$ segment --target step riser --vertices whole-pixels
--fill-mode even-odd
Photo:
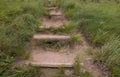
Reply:
[[[47,11],[57,10],[59,8],[55,7],[50,7],[52,8],[46,8]]]
[[[36,63],[32,64],[34,63],[30,64],[35,67],[39,67],[52,68],[56,68],[60,67],[71,68],[73,67],[73,64],[36,64],[38,63],[34,64]]]
[[[51,16],[50,20],[61,21],[65,21],[65,20],[64,16],[60,15],[51,15]]]
[[[48,40],[50,41],[46,40],[35,40],[33,41],[35,46],[40,46],[44,48],[47,46],[54,47],[61,47],[68,46],[69,45],[70,47],[71,42],[70,44],[70,40]]]
[[[34,37],[34,40],[40,40],[38,41],[43,40],[48,40],[53,41],[66,40],[70,40],[70,37],[60,38],[44,38]]]
[[[50,14],[50,16],[64,16],[61,14]]]
[[[38,40],[34,40],[32,44],[33,44],[33,46],[35,46],[35,49],[37,47],[40,48],[46,51],[48,50],[48,51],[51,51],[51,52],[61,52],[61,50],[60,49],[64,49],[64,50],[62,50],[62,51],[64,51],[64,52],[72,52],[72,49],[76,48],[74,46],[77,44],[76,42],[73,43],[73,42],[67,40],[66,41],[38,41]],[[66,49],[66,50],[65,50]]]

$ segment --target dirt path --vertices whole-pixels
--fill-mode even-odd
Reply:
[[[90,47],[84,37],[82,37],[83,43],[83,51],[81,51],[82,53],[81,61],[81,65],[83,70],[86,71],[90,72],[94,77],[103,77],[102,74],[102,72],[95,64],[94,65],[91,57],[88,53],[88,48],[90,48]]]
[[[61,10],[57,8],[53,9],[55,8],[48,8],[53,10],[49,10],[50,17],[43,17],[42,20],[42,26],[41,24],[40,28],[50,28],[50,27],[54,28],[63,26],[67,21],[64,17],[64,16],[61,11]]]
[[[90,73],[94,76],[92,77],[101,77],[102,73],[97,66],[93,64],[92,60],[90,55],[86,52],[90,47],[87,43],[84,37],[82,35],[82,40],[81,38],[82,43],[81,44],[77,44],[76,43],[75,48],[72,49],[72,53],[71,51],[68,53],[64,52],[60,53],[62,52],[53,52],[58,50],[51,51],[47,51],[40,48],[41,47],[34,49],[32,49],[31,57],[29,61],[29,63],[30,63],[35,66],[50,67],[57,67],[61,66],[68,67],[73,67],[74,61],[74,59],[78,53],[81,53],[82,54],[81,61],[82,70],[85,71],[92,72]],[[60,9],[56,9],[52,7],[54,9],[52,10],[51,8],[49,12],[51,16],[51,18],[46,18],[48,17],[43,18],[43,22],[41,27],[45,28],[48,27],[46,28],[53,27],[58,27],[63,26],[63,24],[68,20],[65,20],[64,16],[61,11]],[[39,38],[46,39],[47,37],[48,41],[50,39],[59,38],[59,40],[63,39],[64,38],[68,38],[66,39],[70,38],[70,36],[66,36],[52,35],[47,34],[45,35],[40,35],[36,34],[35,36],[34,34],[34,38]],[[68,51],[72,48],[66,48],[62,47],[65,49],[61,49],[58,51]]]

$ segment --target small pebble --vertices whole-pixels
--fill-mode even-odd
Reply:
[[[83,64],[85,63],[80,63],[81,66],[85,65]]]

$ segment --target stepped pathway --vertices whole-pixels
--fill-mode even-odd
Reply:
[[[48,10],[51,17],[50,18],[48,17],[44,17],[42,20],[42,26],[41,24],[40,28],[48,28],[52,27],[53,28],[57,28],[63,26],[67,21],[62,14],[61,10],[57,9],[59,8],[53,7],[51,8],[47,8],[50,10]]]
[[[74,60],[77,54],[80,53],[82,54],[81,61],[82,70],[85,71],[91,72],[93,76],[94,77],[102,77],[102,72],[97,68],[99,67],[95,66],[91,60],[90,56],[88,55],[86,51],[87,51],[90,46],[87,43],[84,37],[82,37],[81,42],[82,40],[82,44],[78,45],[80,44],[75,45],[75,47],[67,50],[67,48],[61,49],[58,51],[58,50],[51,51],[42,49],[42,48],[38,46],[39,47],[32,48],[31,56],[29,60],[27,61],[28,65],[29,63],[34,66],[47,67],[73,67],[74,63]],[[46,17],[44,18],[43,19],[42,26],[39,27],[42,28],[40,27],[44,28],[48,28],[52,27],[52,28],[56,27],[60,27],[63,26],[63,25],[66,21],[63,15],[62,14],[61,10],[57,9],[59,8],[53,7],[48,7],[50,8],[46,8],[49,12],[51,16],[51,18]],[[38,40],[65,40],[63,41],[70,39],[70,36],[68,35],[60,35],[46,34],[42,34],[38,33],[33,36],[33,39]],[[69,51],[69,52],[69,53],[64,52],[65,51]],[[44,76],[43,74],[43,77],[48,77],[48,76]],[[64,51],[63,52],[58,52],[60,51]],[[44,72],[45,74],[46,75],[46,71]],[[68,50],[72,50],[70,51]]]
[[[32,49],[32,51],[30,59],[28,63],[32,64],[34,66],[49,67],[73,67],[74,61],[75,56],[76,58],[77,51],[76,53],[77,48],[74,48],[74,50],[70,50],[68,47],[68,50],[64,49],[60,49],[59,51],[66,51],[66,52],[58,52],[58,50],[54,49],[54,51],[51,51],[45,50],[40,47],[38,48],[36,48]],[[50,27],[54,28],[63,26],[63,25],[66,21],[61,11],[62,10],[57,9],[59,8],[54,7],[50,8],[48,10],[51,17],[50,18],[46,17],[43,18],[42,26],[39,27],[46,28],[52,28]],[[48,41],[53,40],[53,41],[58,40],[64,40],[62,41],[70,40],[71,37],[68,35],[63,35],[45,34],[38,33],[34,35],[33,38],[33,39],[38,40],[44,40]],[[65,53],[68,52],[70,53]]]

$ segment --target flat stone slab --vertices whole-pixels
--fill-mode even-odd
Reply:
[[[64,53],[56,52],[36,52],[36,54],[34,50],[34,54],[33,52],[31,56],[33,57],[31,57],[32,61],[29,62],[30,64],[34,66],[49,67],[73,67],[74,63],[74,59],[76,55],[73,53],[68,54]]]
[[[70,36],[64,35],[52,35],[48,34],[50,35],[46,34],[36,34],[32,37],[35,39],[40,40],[67,40],[71,38]]]
[[[50,13],[51,16],[62,16],[63,15],[61,11],[62,10],[51,10]]]

